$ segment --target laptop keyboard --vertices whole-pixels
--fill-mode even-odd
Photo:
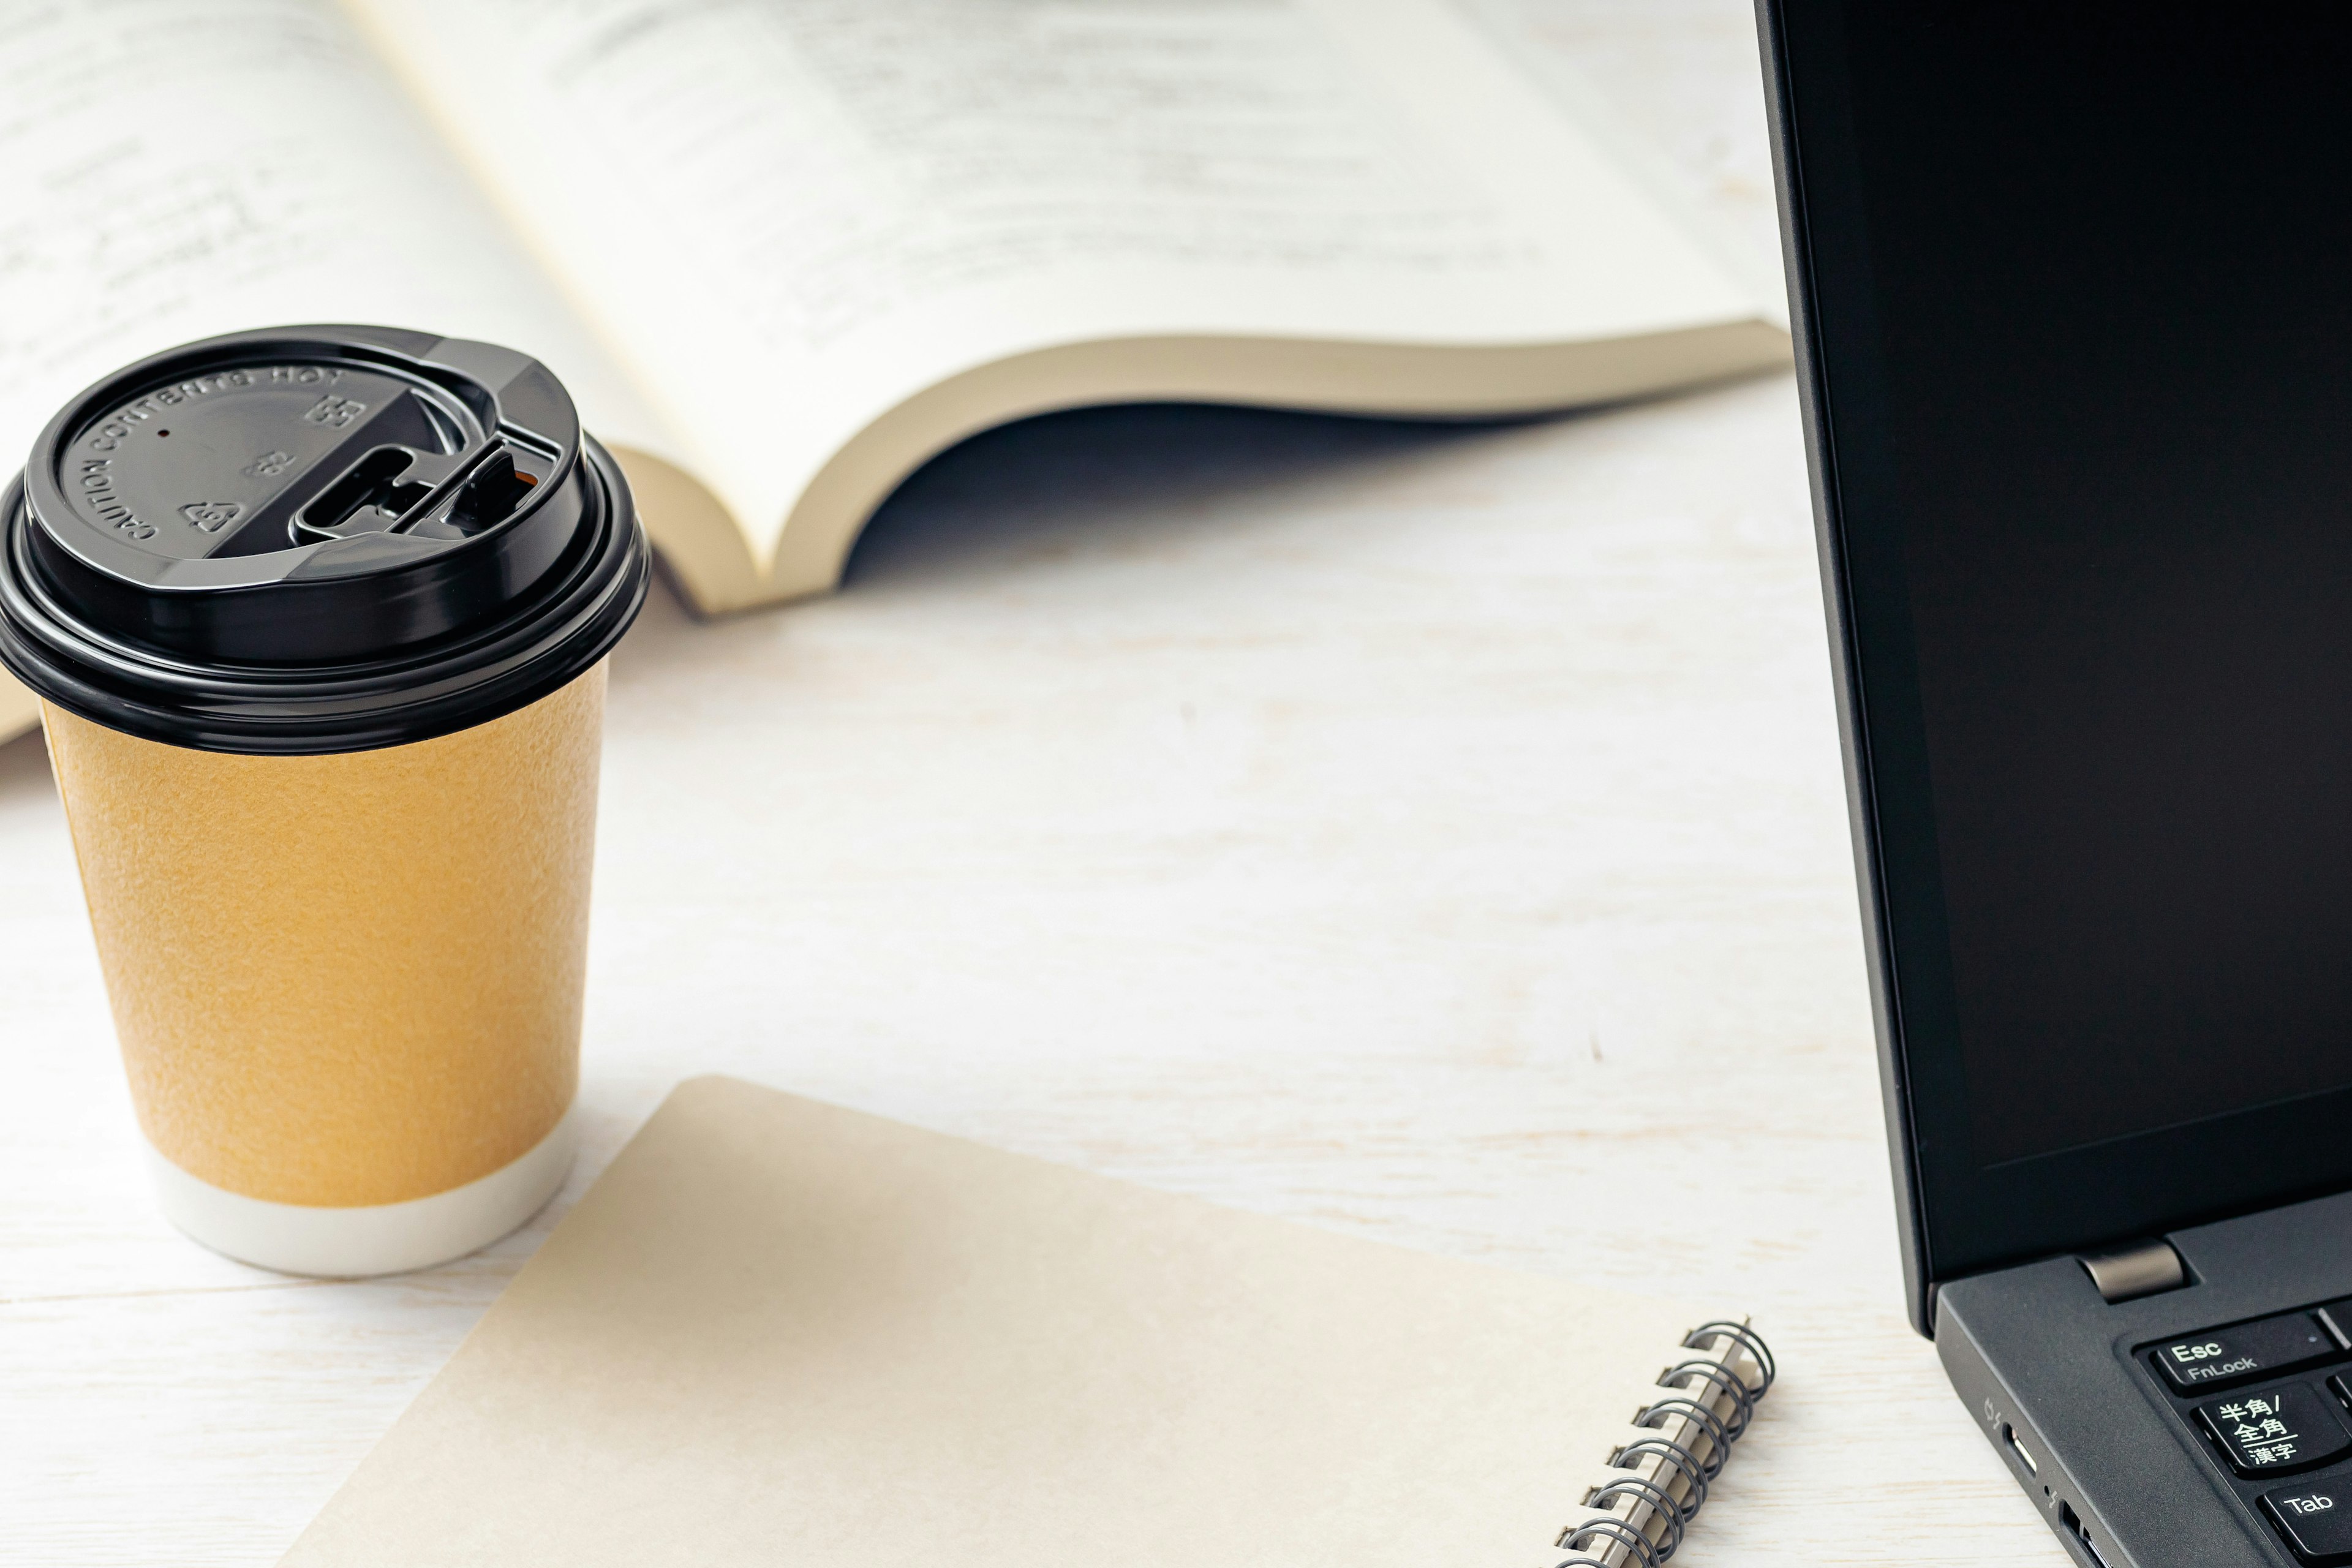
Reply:
[[[2135,1352],[2245,1504],[2263,1518],[2299,1558],[2311,1563],[2352,1564],[2352,1299],[2144,1344]]]

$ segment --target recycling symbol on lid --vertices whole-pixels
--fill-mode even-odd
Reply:
[[[194,526],[208,532],[216,531],[242,516],[243,508],[236,503],[206,501],[184,504],[180,510],[183,516]]]

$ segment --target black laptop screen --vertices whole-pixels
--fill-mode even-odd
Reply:
[[[1990,1166],[2352,1085],[2352,54],[2347,24],[2262,6],[2084,6],[1850,5],[1843,8],[1886,425],[1959,1049],[1976,1164]],[[2262,1150],[2217,1147],[2215,1159],[2260,1161]]]

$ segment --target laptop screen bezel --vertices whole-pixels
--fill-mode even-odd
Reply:
[[[1885,1101],[1912,1321],[1931,1333],[1935,1288],[1948,1279],[2059,1254],[2076,1253],[2352,1186],[2352,1088],[1988,1166],[1974,1162],[1908,595],[1868,235],[1864,161],[1857,154],[1842,0],[1758,0],[1790,300]],[[2211,1158],[2222,1142],[2267,1151],[2252,1167]]]

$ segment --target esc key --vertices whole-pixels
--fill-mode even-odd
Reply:
[[[2201,1331],[2162,1342],[2154,1347],[2152,1361],[2175,1389],[2185,1393],[2280,1372],[2340,1353],[2336,1342],[2309,1311],[2287,1313],[2218,1330]]]

